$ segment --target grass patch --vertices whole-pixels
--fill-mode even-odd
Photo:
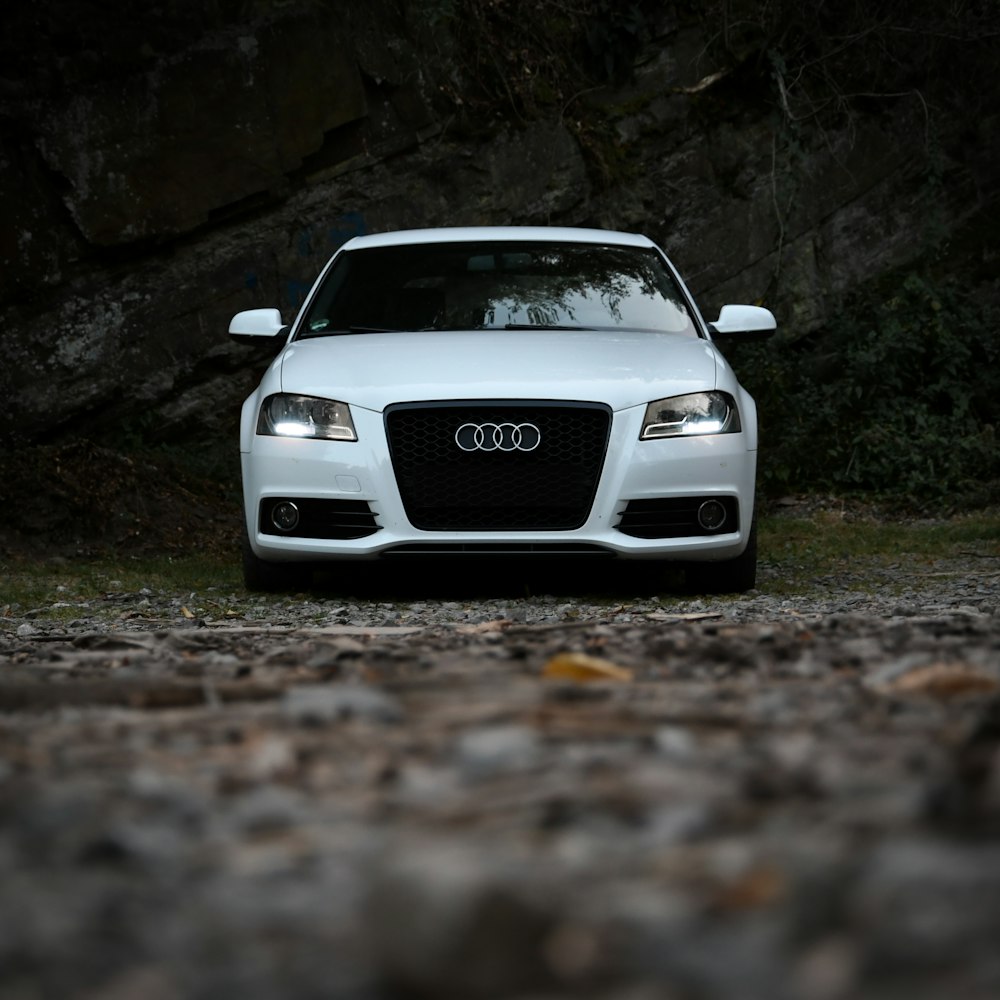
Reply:
[[[800,515],[776,514],[761,517],[759,591],[778,596],[845,590],[898,593],[927,577],[997,572],[994,560],[1000,558],[1000,512],[992,510],[936,521],[896,520],[825,509]],[[142,615],[145,597],[161,617],[169,609],[174,618],[182,606],[200,618],[218,618],[228,615],[255,618],[292,599],[289,595],[253,596],[243,588],[238,552],[222,554],[208,552],[192,555],[113,555],[48,559],[13,557],[0,562],[0,617],[66,621],[82,618],[106,619]],[[392,576],[373,565],[351,577],[353,584],[363,584],[355,596],[392,603]],[[407,580],[399,600],[435,599],[435,587]],[[564,592],[568,598],[588,592],[585,579],[577,574]],[[313,596],[331,597],[321,580]],[[622,572],[623,587],[633,586],[631,574]],[[507,596],[528,596],[528,590],[514,588]]]
[[[833,511],[823,511],[804,517],[773,516],[760,519],[761,590],[781,594],[811,592],[849,574],[855,589],[906,589],[920,576],[936,572],[975,573],[979,559],[1000,557],[1000,514],[991,510],[938,521],[911,520],[893,521],[877,518],[852,518]]]
[[[116,594],[132,594],[140,601],[143,595],[173,595],[200,594],[210,590],[229,595],[245,595],[237,557],[227,560],[205,555],[179,556],[131,556],[124,559],[101,557],[90,560],[57,558],[52,560],[24,559],[7,560],[0,567],[0,615],[12,616],[37,609],[38,616],[50,620],[65,620],[97,614],[97,604]]]

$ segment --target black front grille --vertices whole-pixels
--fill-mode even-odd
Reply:
[[[265,534],[280,536],[343,540],[366,537],[379,530],[375,515],[366,501],[310,499],[290,497],[277,497],[260,500],[260,531]],[[284,501],[292,502],[299,511],[299,523],[291,530],[282,530],[275,526],[272,520],[273,508]]]
[[[527,402],[400,404],[386,409],[386,427],[396,480],[407,517],[414,527],[424,530],[568,530],[581,526],[589,515],[603,465],[611,423],[611,409],[598,404],[537,402]],[[464,425],[532,424],[539,433],[525,429],[523,445],[533,449],[462,450],[456,442],[456,432]]]
[[[710,535],[736,531],[739,523],[738,503],[735,497],[720,496],[716,497],[698,496],[698,497],[642,499],[629,501],[616,528],[626,534],[635,537],[651,539]],[[725,519],[719,527],[713,530],[703,528],[698,521],[698,509],[707,501],[718,501],[725,509]]]

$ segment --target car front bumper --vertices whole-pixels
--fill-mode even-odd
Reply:
[[[589,516],[581,526],[570,530],[464,531],[418,530],[408,521],[395,479],[382,414],[365,410],[354,410],[358,441],[342,442],[254,435],[242,457],[245,514],[250,545],[258,557],[275,562],[368,559],[405,552],[572,551],[602,553],[630,559],[717,560],[737,557],[747,544],[753,513],[756,455],[744,433],[639,441],[644,406],[614,413],[603,468]],[[359,538],[320,538],[289,536],[261,531],[259,516],[261,501],[273,498],[360,501],[369,506],[378,530]],[[737,524],[726,525],[720,533],[651,538],[630,536],[617,528],[629,501],[697,497],[734,498],[738,505]]]

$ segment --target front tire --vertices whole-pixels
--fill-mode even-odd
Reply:
[[[754,588],[756,584],[757,556],[757,525],[754,517],[746,547],[740,555],[732,559],[714,562],[702,562],[689,564],[686,569],[686,579],[687,589],[694,593],[709,594],[742,593]]]
[[[244,584],[248,590],[258,592],[277,592],[298,590],[306,581],[306,571],[299,565],[295,564],[271,562],[262,559],[253,552],[245,532],[242,541],[242,564]]]

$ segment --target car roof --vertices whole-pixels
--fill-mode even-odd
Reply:
[[[446,227],[418,229],[371,234],[352,238],[342,246],[342,250],[432,243],[502,241],[532,241],[590,243],[651,248],[656,246],[648,237],[638,234],[588,228],[520,226],[493,226],[489,227]]]

